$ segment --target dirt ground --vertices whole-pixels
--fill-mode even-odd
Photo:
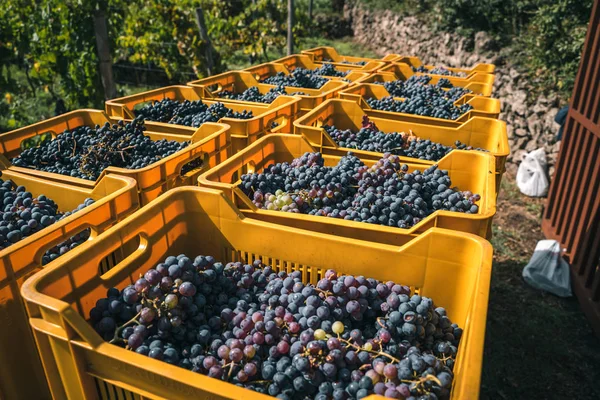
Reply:
[[[508,177],[503,182],[494,223],[494,260],[488,316],[482,378],[481,399],[600,399],[600,341],[594,334],[575,298],[565,299],[531,288],[523,281],[521,273],[532,254],[537,241],[544,238],[540,228],[544,199],[532,199],[521,194],[512,179]]]

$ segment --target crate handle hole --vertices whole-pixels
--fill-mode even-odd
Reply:
[[[252,174],[256,172],[256,165],[254,161],[249,161],[246,165],[246,173],[248,174]]]
[[[207,88],[209,91],[213,93],[222,91],[223,88],[221,84],[217,83],[215,84],[209,85]]]
[[[200,153],[195,155],[191,160],[181,165],[179,176],[190,176],[194,172],[196,172],[205,166],[209,165],[210,155],[207,153]]]
[[[55,241],[50,242],[50,247],[44,246],[40,250],[36,257],[40,265],[45,265],[59,258],[66,253],[98,235],[98,231],[95,229],[87,225],[80,226],[80,227],[66,239],[57,243],[52,245]],[[60,251],[64,247],[68,247],[67,251]],[[71,247],[74,243],[79,243],[72,247]],[[48,255],[47,259],[43,258]],[[51,256],[55,254],[55,258]]]
[[[285,127],[288,125],[289,121],[289,117],[285,115],[283,115],[273,119],[267,123],[267,129],[269,130],[273,130],[277,129],[280,132],[281,128]]]
[[[128,240],[116,250],[102,259],[98,266],[99,275],[100,275],[102,279],[108,280],[120,271],[127,270],[137,263],[148,250],[148,239],[146,233],[140,233]]]

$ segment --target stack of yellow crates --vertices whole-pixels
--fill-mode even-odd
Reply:
[[[476,399],[479,391],[492,260],[490,240],[496,200],[509,149],[505,122],[499,120],[500,101],[491,97],[495,66],[481,63],[470,69],[444,68],[423,64],[418,57],[390,54],[380,59],[339,55],[332,47],[319,47],[270,62],[193,81],[186,85],[171,86],[108,101],[105,110],[78,110],[0,135],[0,167],[2,178],[23,186],[36,198],[42,194],[55,201],[60,211],[74,210],[89,197],[95,202],[0,251],[0,314],[5,327],[0,334],[0,399],[109,399],[270,398],[265,395],[156,360],[105,341],[88,322],[91,309],[110,287],[122,290],[168,256],[206,254],[224,262],[260,259],[278,271],[300,271],[303,282],[316,284],[327,269],[410,285],[411,291],[428,297],[447,308],[448,317],[464,329],[453,370],[452,399]],[[288,163],[308,152],[320,152],[325,166],[335,166],[350,151],[369,168],[386,155],[384,149],[360,150],[335,141],[327,127],[358,132],[367,122],[385,134],[397,133],[453,147],[458,141],[469,150],[454,149],[438,160],[399,156],[408,173],[438,166],[460,190],[479,194],[476,213],[436,210],[407,228],[299,213],[290,213],[260,207],[239,187],[244,174],[261,173],[272,164]],[[31,145],[42,145],[77,127],[132,122],[141,106],[166,99],[214,104],[221,103],[232,113],[214,122],[181,125],[173,121],[144,121],[150,140],[186,142],[187,147],[137,170],[107,166],[95,181],[16,165],[13,161]],[[469,91],[453,103],[470,108],[455,120],[376,109],[369,104],[392,96],[383,84],[402,84],[413,76],[427,76],[430,83],[462,88]],[[320,88],[269,84],[298,71],[324,68]],[[85,242],[44,263],[46,251],[86,231]],[[248,101],[235,96],[249,89],[271,101]]]

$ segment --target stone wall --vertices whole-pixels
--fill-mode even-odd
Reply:
[[[353,27],[355,40],[367,46],[378,54],[383,55],[390,53],[419,56],[424,63],[454,67],[470,66],[480,62],[496,64],[496,75],[493,97],[499,98],[502,103],[501,119],[507,122],[508,135],[511,153],[508,159],[507,171],[514,175],[518,164],[523,154],[540,147],[545,147],[551,175],[561,143],[554,143],[554,138],[560,126],[553,121],[560,106],[558,96],[535,97],[527,90],[530,85],[527,77],[512,66],[504,51],[484,32],[478,32],[472,40],[456,34],[435,32],[427,23],[414,17],[400,16],[390,11],[375,11],[365,10],[358,5],[346,6],[345,16],[350,19]]]

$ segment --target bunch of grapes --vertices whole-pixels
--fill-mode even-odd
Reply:
[[[433,161],[438,161],[454,149],[487,151],[482,149],[466,145],[457,140],[454,146],[448,146],[425,139],[419,138],[411,133],[397,132],[386,133],[378,130],[376,126],[370,121],[367,116],[363,116],[363,126],[360,130],[356,132],[350,129],[341,130],[334,126],[324,125],[322,127],[332,138],[339,146],[354,149],[385,153],[414,158]]]
[[[297,68],[288,74],[280,72],[261,81],[261,82],[278,86],[287,86],[304,88],[315,89],[321,88],[329,79],[320,76],[312,70],[301,68]]]
[[[367,99],[367,103],[374,109],[386,111],[405,113],[427,116],[431,117],[455,120],[465,113],[474,108],[469,104],[455,105],[454,102],[471,91],[460,87],[455,87],[445,78],[440,79],[435,85],[429,84],[431,77],[423,75],[413,75],[407,81],[400,80],[381,82],[375,82],[384,86],[391,96],[380,99],[372,98]],[[400,97],[404,99],[396,99],[393,97]]]
[[[412,67],[412,71],[419,73],[424,73],[440,75],[448,76],[465,77],[467,74],[463,72],[455,72],[451,71],[444,67],[435,67],[431,69],[427,69],[424,65],[417,67]]]
[[[99,299],[90,312],[90,322],[104,339],[140,354],[243,387],[283,399],[360,399],[375,393],[393,399],[448,399],[452,384],[455,359],[463,331],[447,317],[446,309],[435,306],[432,299],[411,292],[410,288],[391,281],[384,282],[362,276],[340,275],[328,269],[316,286],[303,283],[301,272],[279,272],[257,260],[251,264],[231,263],[224,265],[210,256],[198,256],[193,260],[183,255],[170,256],[121,291],[115,288],[109,289],[106,298]]]
[[[474,108],[469,104],[455,105],[454,102],[443,98],[433,98],[418,95],[401,101],[391,96],[385,97],[381,99],[371,98],[367,99],[367,103],[372,109],[400,113],[404,113],[453,120],[457,119],[467,112]]]
[[[225,90],[218,93],[219,97],[228,99],[246,101],[250,102],[271,103],[279,96],[288,94],[283,86],[278,86],[271,88],[266,94],[261,94],[258,87],[254,86],[247,89],[241,93],[235,93],[231,91]],[[301,92],[294,92],[289,95],[306,95],[305,93]]]
[[[337,70],[335,66],[333,64],[329,63],[325,63],[321,65],[321,66],[310,71],[315,74],[321,76],[343,77],[347,75],[349,71],[341,71]]]
[[[191,142],[180,142],[163,139],[154,142],[149,136],[143,135],[146,128],[142,117],[137,117],[131,122],[126,124],[122,121],[112,125],[108,123],[102,126],[89,127],[84,126],[65,131],[52,140],[41,144],[40,146],[24,150],[21,154],[11,160],[14,165],[54,173],[91,180],[97,180],[104,169],[110,166],[132,169],[140,169],[152,164],[187,147]],[[191,169],[196,164],[185,167]]]
[[[198,127],[207,122],[218,122],[221,118],[249,119],[254,117],[252,111],[243,110],[241,113],[228,108],[222,103],[218,102],[209,106],[205,104],[200,100],[191,101],[187,100],[181,102],[165,98],[165,99],[148,104],[136,111],[136,115],[142,117],[146,120],[194,127]]]
[[[84,208],[94,203],[93,199],[88,198],[74,210],[63,213],[59,211],[55,202],[43,195],[35,197],[23,186],[17,186],[13,181],[0,179],[0,193],[3,199],[3,208],[0,212],[0,250],[8,247],[30,236]],[[64,242],[48,250],[42,257],[42,264],[44,265],[89,239],[90,230],[88,229],[68,239]]]
[[[466,94],[472,93],[471,90],[460,87],[453,86],[451,82],[444,78],[439,79],[436,84],[430,84],[431,77],[424,75],[414,75],[405,81],[399,80],[379,82],[374,83],[383,85],[390,94],[395,97],[410,98],[418,96],[430,100],[442,99],[454,102]]]
[[[242,175],[240,188],[259,208],[330,217],[395,227],[406,228],[413,226],[429,215],[438,210],[475,214],[480,210],[476,202],[480,200],[480,196],[469,191],[461,191],[453,187],[447,171],[441,170],[435,165],[423,171],[415,170],[409,173],[407,164],[401,165],[398,156],[385,153],[383,158],[371,167],[367,166],[350,152],[342,158],[336,166],[330,167],[324,165],[324,161],[320,153],[307,153],[291,162],[276,163],[265,168],[263,172]]]

